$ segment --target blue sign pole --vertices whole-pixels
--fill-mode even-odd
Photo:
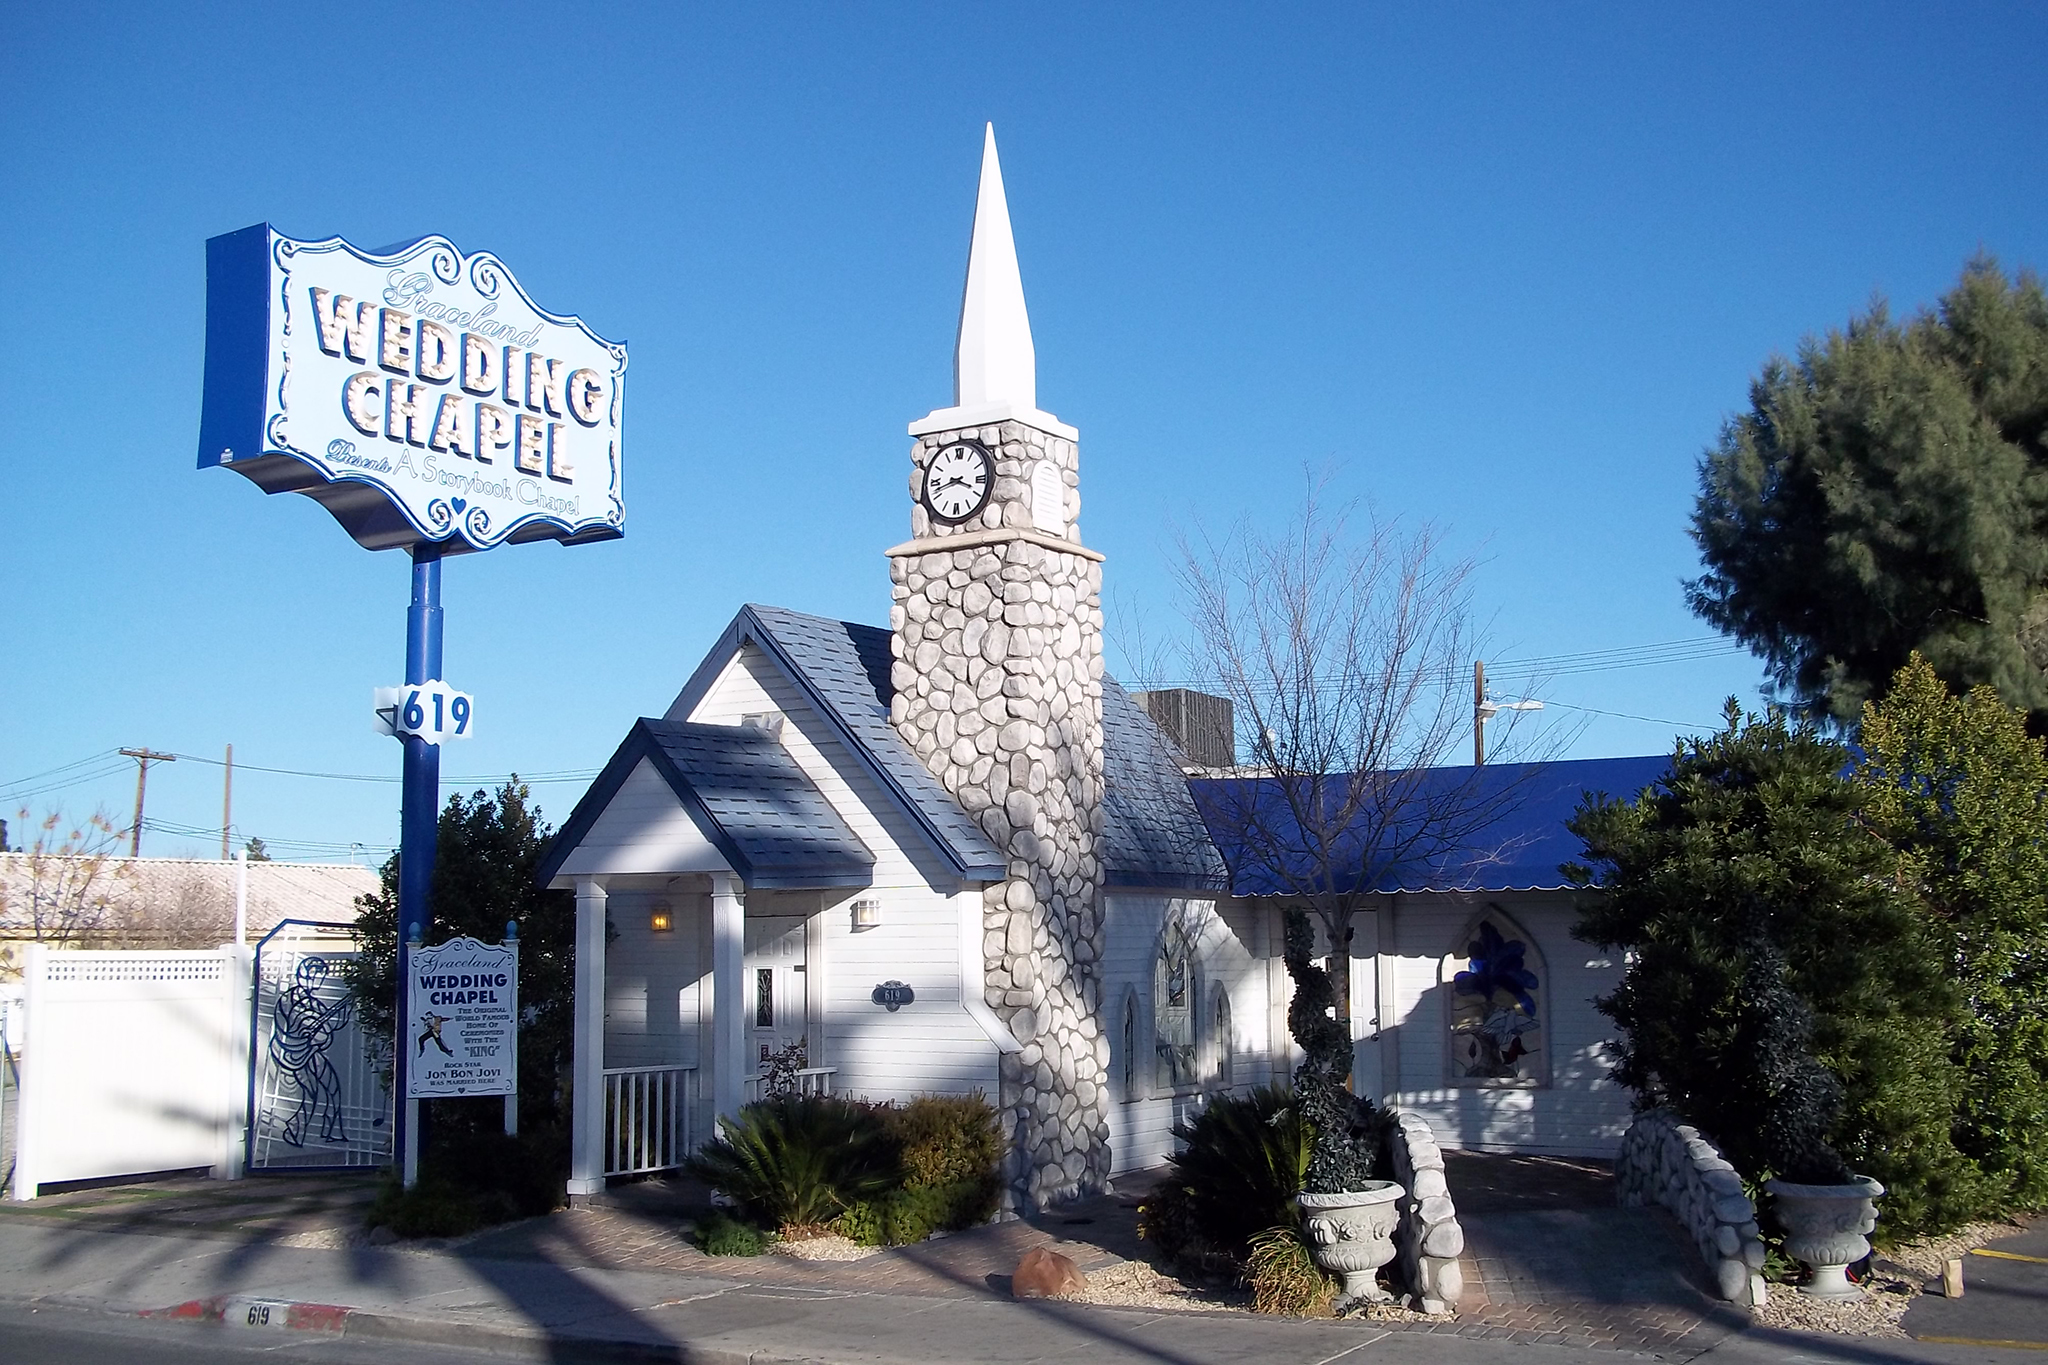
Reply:
[[[397,974],[394,1086],[394,1146],[405,1186],[411,1187],[417,1176],[415,1114],[408,1095],[408,1030],[411,1021],[406,1017],[412,942],[429,928],[428,903],[436,852],[439,797],[440,747],[417,735],[406,735],[404,745],[399,872]],[[405,683],[416,686],[442,677],[441,545],[423,541],[412,548],[412,591],[407,616]]]

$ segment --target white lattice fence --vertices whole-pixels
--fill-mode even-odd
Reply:
[[[13,1197],[33,1199],[40,1184],[203,1167],[221,1175],[239,1174],[247,1083],[249,953],[234,947],[202,952],[56,952],[35,944],[29,950],[23,979],[31,1031],[21,1062]]]

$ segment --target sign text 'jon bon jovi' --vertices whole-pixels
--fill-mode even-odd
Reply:
[[[622,413],[626,348],[600,338],[578,319],[544,312],[532,302],[500,261],[486,252],[465,256],[445,238],[431,236],[387,252],[363,252],[338,238],[299,242],[260,225],[209,240],[206,385],[199,464],[232,467],[270,492],[299,491],[323,503],[358,542],[373,550],[441,541],[448,552],[546,538],[573,544],[622,534]]]

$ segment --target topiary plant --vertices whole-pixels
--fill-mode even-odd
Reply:
[[[709,1141],[685,1164],[689,1173],[732,1200],[751,1218],[770,1227],[817,1225],[829,1222],[856,1200],[878,1196],[898,1185],[902,1176],[896,1148],[875,1112],[866,1106],[833,1097],[791,1096],[746,1106],[720,1136]]]
[[[1293,1104],[1292,1092],[1282,1086],[1263,1086],[1244,1097],[1217,1095],[1193,1121],[1177,1125],[1173,1133],[1183,1146],[1170,1159],[1173,1183],[1185,1192],[1188,1216],[1204,1238],[1217,1247],[1242,1257],[1255,1233],[1276,1225],[1296,1225],[1300,1216],[1293,1197],[1302,1190],[1311,1157],[1311,1133]]]
[[[1302,1188],[1307,1193],[1334,1193],[1365,1188],[1377,1163],[1381,1115],[1369,1101],[1351,1094],[1347,1086],[1352,1064],[1352,1047],[1348,1025],[1335,1017],[1335,993],[1327,970],[1313,961],[1314,931],[1305,911],[1291,907],[1285,914],[1284,962],[1296,986],[1288,1012],[1289,1030],[1304,1049],[1304,1058],[1294,1073],[1295,1110],[1312,1135],[1312,1148]]]

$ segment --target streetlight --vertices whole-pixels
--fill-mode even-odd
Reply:
[[[1528,699],[1511,702],[1492,702],[1487,700],[1484,667],[1483,661],[1474,661],[1474,713],[1473,730],[1475,766],[1483,766],[1485,759],[1484,725],[1488,720],[1503,711],[1539,711],[1545,706],[1541,701]]]

